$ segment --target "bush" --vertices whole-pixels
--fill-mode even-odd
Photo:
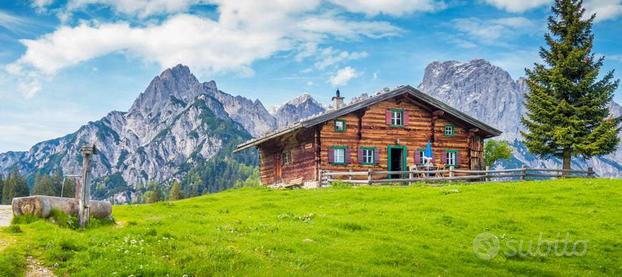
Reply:
[[[19,276],[23,276],[23,272],[26,265],[26,261],[24,255],[20,253],[14,249],[6,249],[0,253],[0,276],[15,277]]]
[[[21,233],[23,232],[19,225],[9,225],[11,226],[7,227],[7,231],[10,233]]]
[[[11,222],[13,224],[29,224],[33,222],[38,221],[40,218],[33,215],[22,215],[20,216],[14,216]]]

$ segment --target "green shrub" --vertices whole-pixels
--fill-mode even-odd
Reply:
[[[52,209],[50,213],[49,219],[51,222],[56,224],[61,227],[65,228],[74,229],[78,229],[79,227],[79,222],[77,218],[78,217],[71,216],[66,214],[62,211],[57,209]]]
[[[13,224],[29,224],[33,222],[38,221],[40,218],[36,216],[32,215],[23,215],[19,216],[14,216],[11,222]]]
[[[12,233],[21,233],[23,232],[19,225],[10,225],[7,229],[6,228],[7,232]]]
[[[23,254],[19,253],[16,249],[7,249],[0,252],[0,276],[13,277],[23,276],[24,271],[26,264],[25,258]]]

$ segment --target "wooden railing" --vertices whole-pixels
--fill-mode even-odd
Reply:
[[[355,184],[407,183],[424,182],[476,181],[477,182],[496,181],[513,180],[538,180],[550,178],[592,178],[597,176],[591,167],[586,170],[571,170],[536,168],[530,168],[524,167],[515,169],[485,170],[469,170],[455,169],[451,167],[447,169],[437,170],[426,170],[416,169],[404,171],[375,171],[370,169],[367,171],[330,171],[320,170],[320,179],[322,186],[337,181]]]

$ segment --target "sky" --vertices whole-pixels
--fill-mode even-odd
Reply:
[[[433,61],[485,59],[509,72],[515,79],[524,76],[524,69],[539,61],[538,48],[543,45],[547,17],[550,13],[551,0],[283,0],[264,1],[246,0],[56,0],[8,1],[0,1],[0,152],[27,150],[36,143],[73,132],[88,122],[98,120],[112,110],[126,111],[151,80],[163,70],[181,63],[187,65],[200,81],[216,80],[219,88],[228,93],[262,101],[267,109],[307,92],[325,104],[338,87],[344,96],[350,97],[407,84],[417,86],[423,77],[425,66]],[[622,78],[622,0],[584,0],[588,13],[596,13],[594,53],[605,57],[603,71],[618,69],[615,78]],[[617,89],[615,100],[622,104],[622,89]]]

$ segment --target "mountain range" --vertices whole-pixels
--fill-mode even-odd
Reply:
[[[36,174],[49,174],[56,171],[71,174],[79,172],[81,162],[79,147],[87,143],[95,143],[99,151],[94,157],[94,198],[113,198],[119,202],[135,201],[144,187],[159,183],[165,184],[174,179],[181,180],[188,193],[203,193],[221,190],[232,186],[234,182],[248,178],[257,162],[257,155],[253,151],[233,156],[230,151],[237,143],[287,126],[302,119],[325,111],[326,107],[306,93],[268,111],[260,100],[251,100],[241,96],[235,96],[219,90],[215,81],[200,83],[187,66],[179,65],[164,71],[153,79],[127,112],[114,111],[97,121],[87,123],[74,133],[34,145],[29,151],[0,153],[0,174],[6,175],[15,168],[27,176],[31,186]],[[528,152],[520,139],[520,118],[524,111],[523,98],[528,89],[523,79],[513,80],[506,71],[482,59],[468,62],[447,61],[430,63],[426,68],[420,90],[504,131],[501,138],[508,140],[514,148],[514,156],[511,160],[498,163],[498,167],[532,166],[559,167],[561,162],[556,159],[541,160]],[[622,149],[612,154],[587,160],[575,159],[572,167],[585,168],[591,165],[599,176],[622,176]],[[614,115],[622,115],[622,107],[613,102],[610,109]],[[368,96],[363,94],[349,96],[354,102]]]

